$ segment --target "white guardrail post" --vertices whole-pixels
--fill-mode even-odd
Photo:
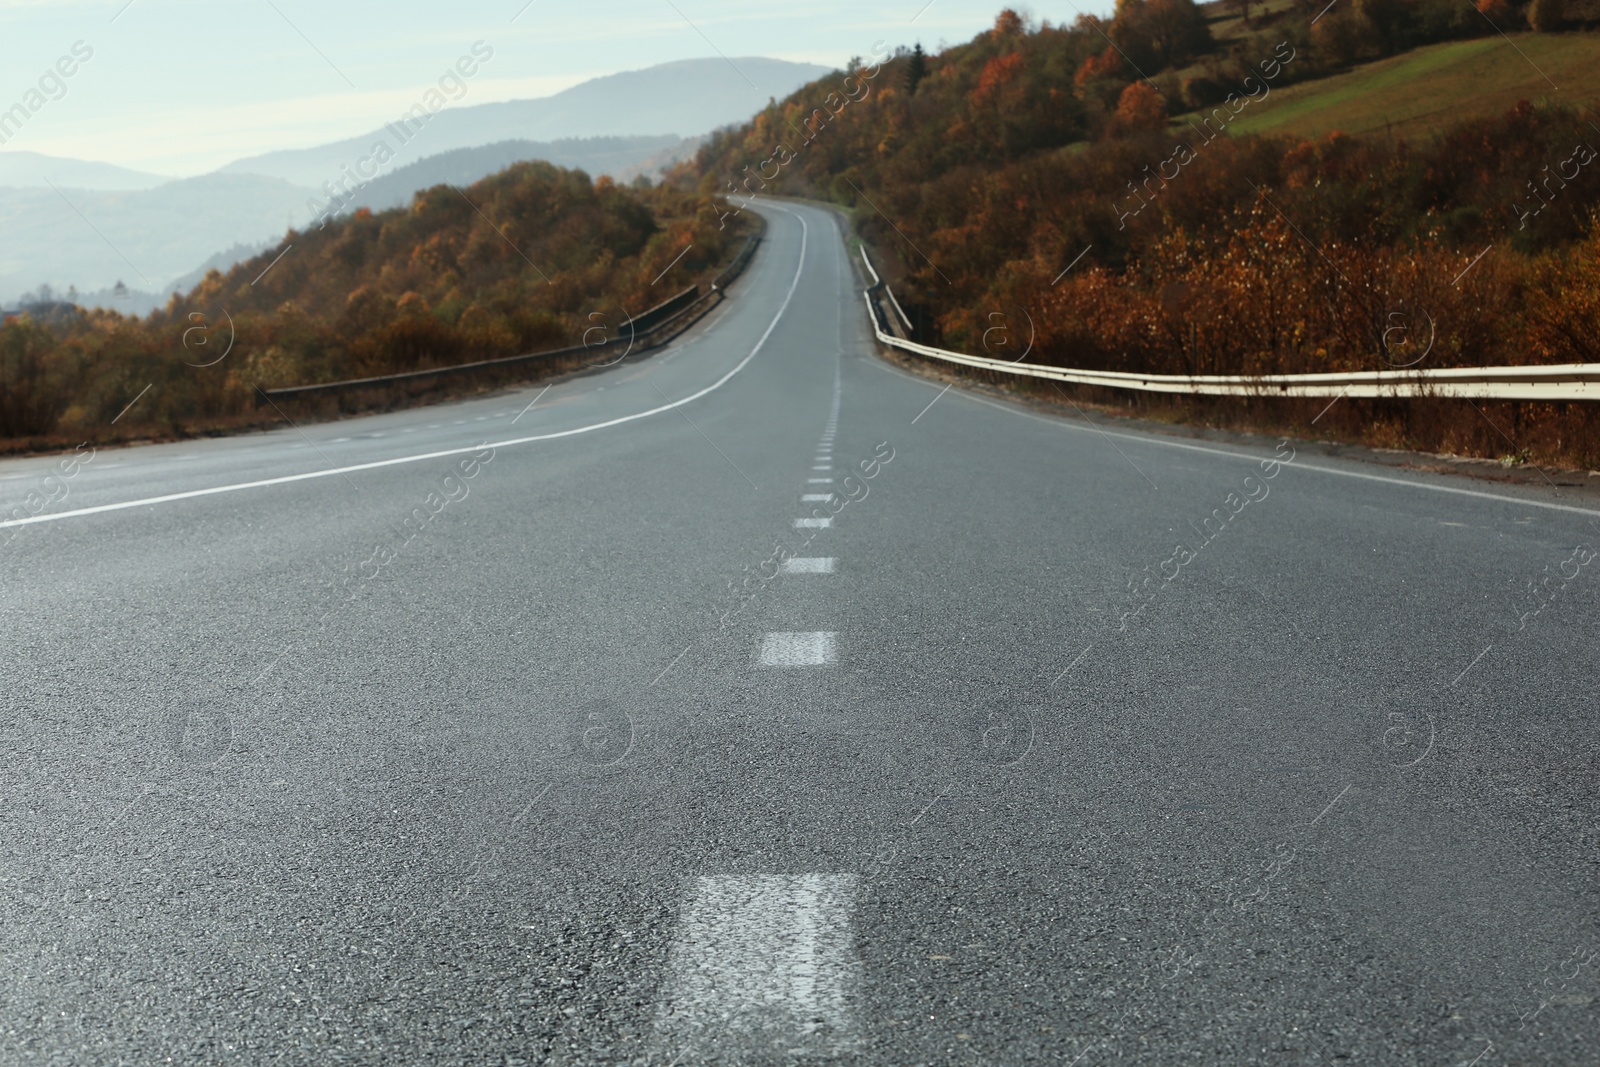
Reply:
[[[885,332],[879,324],[869,288],[864,295],[879,343],[929,358],[994,371],[1077,384],[1160,393],[1278,397],[1349,397],[1398,398],[1422,397],[1561,402],[1600,400],[1600,363],[1592,363],[1304,374],[1183,376],[1085,370],[1009,362],[948,351],[903,340]],[[908,322],[888,286],[882,282],[862,246],[862,260],[876,287],[882,286],[903,320]]]

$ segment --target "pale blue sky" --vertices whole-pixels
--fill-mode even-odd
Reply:
[[[0,0],[0,111],[18,101],[81,39],[94,53],[65,83],[66,93],[48,101],[4,147],[107,162],[174,175],[200,174],[234,159],[278,148],[301,147],[366,132],[404,109],[476,40],[488,41],[496,55],[472,81],[464,105],[547,95],[591,77],[683,58],[757,55],[838,65],[882,39],[892,45],[959,43],[990,25],[1005,0],[809,0],[784,4],[752,0],[471,0],[448,2],[347,0]],[[1014,6],[1037,18],[1069,23],[1080,10],[1105,12],[1112,1],[1055,0]]]

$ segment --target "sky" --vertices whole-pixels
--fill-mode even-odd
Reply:
[[[807,0],[780,4],[767,0],[389,0],[0,0],[0,113],[19,101],[44,102],[4,148],[110,163],[171,176],[202,174],[235,159],[281,148],[306,147],[368,132],[407,107],[477,40],[488,43],[495,56],[472,81],[462,105],[545,96],[590,78],[685,58],[760,56],[841,66],[853,55],[869,55],[874,44],[958,44],[991,26],[1005,0]],[[1037,19],[1069,23],[1082,11],[1105,14],[1111,0],[1053,0],[1014,6]]]

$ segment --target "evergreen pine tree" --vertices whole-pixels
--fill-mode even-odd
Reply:
[[[906,85],[908,95],[914,95],[920,82],[926,77],[928,72],[925,54],[919,42],[914,47],[907,62]]]

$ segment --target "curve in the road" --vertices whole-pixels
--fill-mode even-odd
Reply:
[[[324,469],[180,492],[0,521],[0,529],[51,522],[132,508],[162,504],[220,494],[268,487],[456,456],[488,449],[496,449],[580,435],[635,421],[680,408],[718,390],[748,365],[761,350],[789,307],[802,276],[808,241],[808,228],[804,219],[796,215],[801,227],[801,246],[794,275],[781,305],[752,349],[742,360],[713,383],[683,398],[639,412],[565,430]]]

